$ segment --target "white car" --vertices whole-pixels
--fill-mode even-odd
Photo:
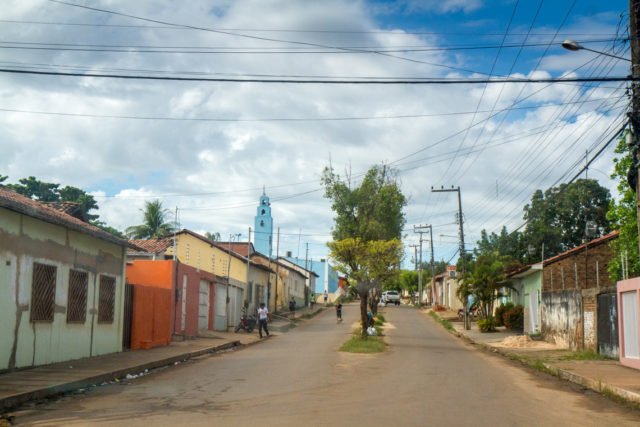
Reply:
[[[390,291],[384,291],[382,294],[381,300],[385,305],[391,303],[395,304],[396,305],[400,305],[400,295],[398,291],[392,290],[388,290]]]

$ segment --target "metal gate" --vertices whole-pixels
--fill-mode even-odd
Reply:
[[[617,298],[615,293],[598,294],[597,301],[597,330],[598,352],[603,355],[614,358],[618,358],[619,352],[618,329]]]
[[[131,343],[132,321],[132,317],[134,297],[134,289],[133,285],[127,284],[125,285],[124,302],[123,325],[123,349],[130,349]]]

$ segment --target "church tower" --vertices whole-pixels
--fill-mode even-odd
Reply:
[[[271,209],[269,199],[263,188],[263,193],[259,200],[259,204],[257,208],[257,212],[255,218],[255,235],[254,242],[255,250],[269,257],[272,257],[272,246],[273,224],[273,220],[271,216]]]

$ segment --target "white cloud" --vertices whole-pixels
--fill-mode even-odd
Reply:
[[[615,116],[595,112],[594,104],[518,110],[491,118],[486,128],[475,126],[465,133],[465,128],[489,117],[489,113],[465,114],[476,110],[483,90],[482,86],[401,86],[307,85],[154,81],[6,75],[0,75],[0,108],[119,116],[236,119],[245,121],[167,121],[54,116],[5,112],[0,115],[0,171],[14,181],[30,175],[91,190],[97,197],[101,219],[119,230],[140,222],[144,201],[159,198],[173,212],[177,205],[182,227],[221,233],[243,232],[253,224],[256,203],[264,185],[273,201],[274,217],[283,234],[281,251],[297,251],[299,229],[302,242],[311,241],[311,257],[323,256],[333,215],[319,188],[322,169],[331,162],[339,173],[349,169],[356,176],[375,163],[395,161],[413,153],[417,154],[391,165],[400,168],[403,188],[412,201],[406,210],[410,224],[424,222],[441,225],[434,234],[455,234],[454,215],[457,203],[453,196],[430,193],[430,185],[462,185],[469,241],[474,242],[481,228],[519,225],[521,207],[534,189],[552,184],[559,174],[544,171],[558,159],[557,170],[593,144]],[[171,2],[99,2],[97,6],[167,21],[189,23],[246,35],[332,46],[406,46],[438,47],[436,39],[403,33],[379,33],[366,3],[335,0],[324,2],[300,2],[228,1],[212,9],[209,1]],[[260,74],[291,76],[443,76],[443,68],[374,54],[160,54],[15,50],[3,60],[27,63],[70,65],[132,73],[141,70],[233,76]],[[232,48],[264,48],[314,50],[310,46],[247,38],[235,35],[180,29],[155,29],[4,24],[0,30],[3,39],[36,42]],[[529,98],[518,106],[562,103],[620,95],[611,89],[581,89],[575,85],[527,85],[492,85],[487,88],[480,110],[509,108],[517,99]],[[40,2],[13,2],[16,8],[1,8],[0,19],[12,19],[147,25],[143,22]],[[412,6],[439,13],[470,12],[484,6],[480,1],[445,1],[441,2],[412,2]],[[538,72],[522,72],[518,76],[545,77],[571,68],[581,60],[569,53],[558,58],[550,57]],[[430,52],[401,54],[420,61],[466,66],[463,52],[456,56]],[[262,29],[329,29],[359,31],[363,33],[251,32],[258,21]],[[257,120],[314,118],[349,118],[333,121]],[[443,244],[443,255],[455,245]],[[384,118],[397,115],[425,117]]]

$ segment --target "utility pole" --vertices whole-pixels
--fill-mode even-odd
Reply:
[[[636,171],[636,186],[635,184],[637,212],[640,213],[640,178],[640,160],[640,155],[639,151],[640,145],[640,89],[638,81],[636,79],[640,78],[640,42],[639,38],[640,10],[640,0],[630,0],[629,5],[629,12],[630,18],[629,35],[631,51],[631,72],[633,80],[631,84],[632,88],[632,110],[629,114],[630,121],[632,126],[632,132],[634,156]],[[640,233],[640,221],[638,221],[638,228]],[[640,248],[640,238],[638,244]]]
[[[431,289],[433,290],[435,286],[435,270],[434,253],[433,242],[434,238],[433,234],[432,225],[428,225],[430,232],[430,248],[431,252],[430,256],[431,270],[432,275],[431,284]]]
[[[308,267],[309,242],[306,242],[305,264],[305,270],[307,270],[304,275],[308,275],[307,282],[308,280],[309,287],[307,295],[308,296],[307,301],[309,307],[311,304],[311,293],[314,293],[315,289],[312,290],[310,287],[311,283],[311,275],[309,274]]]
[[[414,248],[414,271],[418,272],[418,253],[417,253],[419,245],[416,244],[412,244],[408,246]],[[413,301],[414,296],[412,294],[411,299]]]
[[[274,310],[274,314],[277,310],[278,287],[279,266],[279,262],[278,260],[279,254],[279,247],[280,231],[280,227],[278,227],[277,231],[277,235],[276,256],[276,278],[275,289]]]
[[[457,192],[458,198],[458,209],[457,220],[459,227],[459,239],[460,243],[459,250],[459,254],[463,261],[462,265],[464,269],[465,253],[463,219],[461,199],[461,192],[460,187],[452,187],[449,189],[445,189],[442,185],[440,189],[435,189],[431,187],[431,192]],[[464,312],[465,316],[465,329],[470,329],[468,314],[468,295],[465,302]],[[460,272],[463,273],[464,271]]]
[[[247,289],[247,293],[250,294],[252,299],[255,300],[253,285],[250,281],[250,266],[251,244],[251,240],[252,228],[248,227],[247,253],[247,273],[246,277]],[[247,310],[250,303],[249,299],[247,297]]]
[[[423,240],[422,236],[426,229],[431,229],[431,225],[419,225],[414,227],[414,232],[420,234],[420,240],[419,245],[420,249],[419,260],[419,271],[418,275],[419,281],[419,305],[421,305],[423,301],[422,273],[422,244]]]

